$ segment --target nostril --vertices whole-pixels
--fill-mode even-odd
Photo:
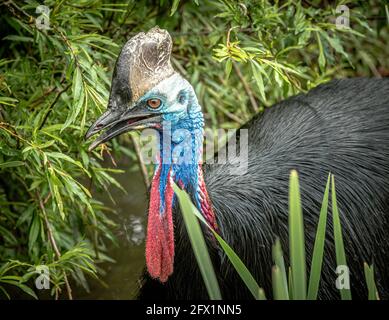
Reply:
[[[104,126],[101,124],[97,124],[96,127],[98,129],[102,128]]]

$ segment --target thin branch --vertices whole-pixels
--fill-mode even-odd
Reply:
[[[45,100],[45,98],[51,94],[52,93],[56,91],[58,92],[58,87],[54,85],[55,86],[53,86],[45,91],[42,95],[35,99],[30,103],[30,107],[33,108],[38,104]],[[62,85],[65,81],[64,73],[61,77],[60,83],[58,84]]]
[[[66,87],[59,91],[58,92],[53,101],[50,105],[47,112],[46,113],[42,122],[38,128],[40,131],[46,122],[49,116],[52,111],[54,106],[58,101],[61,95],[69,89],[71,85],[69,83]]]
[[[98,233],[96,228],[97,224],[96,216],[94,215],[92,215],[93,223],[93,230],[91,231],[92,235],[91,236],[93,240],[93,245],[95,253],[96,259],[99,259],[98,240]],[[91,194],[92,192],[93,183],[93,179],[91,176],[89,179],[89,183],[87,189]],[[83,220],[86,215],[88,207],[89,206],[85,205],[84,208],[84,209],[82,214]]]
[[[259,110],[259,108],[252,91],[250,87],[245,79],[236,63],[233,63],[234,70],[241,81],[249,98],[254,111],[256,114]]]
[[[49,194],[46,198],[45,200],[42,200],[38,193],[36,193],[40,208],[42,212],[47,230],[48,237],[56,256],[58,261],[60,259],[61,255],[54,237],[52,231],[50,223],[47,216],[44,204],[48,199],[50,196],[50,192]],[[65,271],[63,271],[64,281],[67,289],[68,295],[69,300],[73,300],[72,294],[72,290],[69,283],[67,276]]]

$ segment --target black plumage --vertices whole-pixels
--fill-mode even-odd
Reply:
[[[266,109],[264,113],[253,118],[244,128],[248,128],[249,140],[248,172],[243,175],[229,175],[230,164],[206,165],[205,170],[205,180],[221,234],[242,259],[269,297],[271,296],[271,269],[272,263],[271,248],[276,238],[280,238],[285,258],[288,265],[288,181],[290,170],[295,169],[299,172],[306,237],[306,260],[310,261],[323,194],[329,171],[335,175],[339,208],[348,265],[350,269],[353,298],[368,298],[363,271],[363,262],[374,263],[378,290],[382,298],[389,298],[389,79],[358,79],[337,80],[317,87],[306,94],[297,95]],[[152,279],[145,273],[138,298],[181,299],[209,298],[207,294],[176,204],[174,215],[176,251],[173,275],[164,283]],[[251,299],[251,295],[222,251],[208,236],[208,244],[224,299]],[[335,251],[333,239],[332,220],[328,218],[324,263],[319,293],[320,299],[339,299],[339,293],[335,286],[336,272]]]

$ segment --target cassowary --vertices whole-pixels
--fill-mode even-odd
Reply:
[[[173,181],[187,191],[203,216],[231,246],[241,258],[269,297],[271,293],[272,246],[278,236],[284,252],[288,252],[288,181],[290,170],[295,169],[299,172],[304,216],[307,262],[311,260],[313,246],[324,189],[329,172],[335,174],[337,185],[337,195],[353,298],[367,298],[367,291],[363,270],[363,262],[373,263],[378,290],[382,298],[389,298],[389,79],[352,79],[336,80],[281,102],[267,109],[244,126],[248,131],[248,150],[247,171],[240,174],[233,174],[234,166],[229,160],[226,164],[202,165],[204,117],[193,88],[183,77],[172,68],[170,61],[172,42],[169,33],[156,27],[146,33],[139,33],[125,44],[118,58],[113,76],[108,109],[89,129],[86,138],[106,129],[91,145],[90,150],[122,133],[147,128],[155,129],[161,137],[159,147],[160,156],[156,165],[150,192],[146,246],[146,263],[147,267],[139,297],[162,299],[208,299],[207,293],[200,274],[172,188]],[[212,259],[224,299],[248,299],[252,297],[221,249],[211,235],[204,230]],[[339,299],[339,292],[335,285],[336,265],[332,223],[328,220],[323,267],[319,293],[320,299]],[[174,150],[184,140],[181,133],[189,131],[192,138],[185,140],[191,152],[191,162],[178,162]],[[166,137],[172,148],[167,148],[163,141]],[[170,133],[161,138],[169,125]]]

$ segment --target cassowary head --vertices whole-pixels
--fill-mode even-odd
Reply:
[[[174,251],[174,239],[172,209],[174,202],[173,181],[177,183],[181,188],[189,190],[193,193],[195,203],[200,211],[212,226],[216,227],[215,217],[209,199],[203,178],[201,166],[204,122],[202,113],[192,86],[179,74],[172,68],[170,60],[172,41],[169,33],[156,27],[146,33],[140,33],[129,40],[124,46],[117,60],[113,76],[110,96],[107,111],[95,121],[86,134],[86,139],[101,131],[106,130],[91,144],[90,150],[124,132],[148,128],[156,129],[160,136],[160,155],[156,164],[150,192],[150,198],[146,245],[146,262],[148,270],[151,276],[164,282],[173,273]],[[169,143],[167,146],[165,136]]]
[[[90,150],[107,141],[125,132],[147,128],[163,129],[163,122],[169,123],[173,128],[178,126],[180,122],[187,122],[188,112],[200,111],[192,86],[179,74],[173,70],[170,60],[172,41],[168,32],[155,27],[146,33],[139,33],[128,41],[123,47],[117,60],[113,76],[110,97],[107,111],[91,126],[86,135],[86,139],[103,130],[107,130],[91,144]]]

